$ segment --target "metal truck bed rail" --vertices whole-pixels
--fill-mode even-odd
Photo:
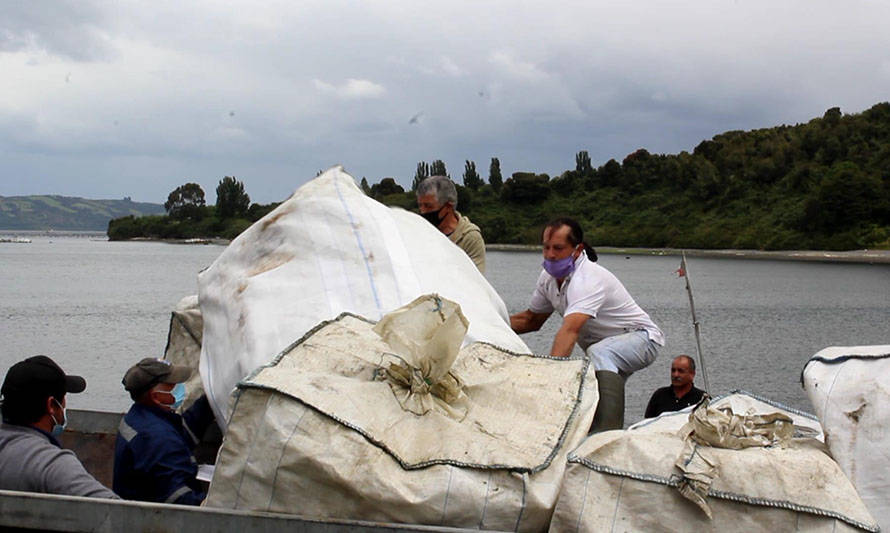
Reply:
[[[377,523],[354,521],[335,521],[310,519],[289,515],[141,502],[112,500],[0,490],[0,530],[30,530],[84,532],[168,532],[199,531],[203,533],[236,531],[242,533],[289,531],[313,533],[368,532],[402,532],[409,531],[456,532],[469,530],[415,525]]]

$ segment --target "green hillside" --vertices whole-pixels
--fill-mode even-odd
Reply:
[[[160,204],[133,202],[127,198],[120,200],[94,200],[53,195],[0,197],[0,229],[11,230],[58,230],[105,231],[110,220],[129,215],[138,216],[163,213],[165,209]]]
[[[653,154],[642,148],[617,161],[613,159],[595,168],[585,150],[575,156],[575,168],[554,176],[519,171],[503,181],[498,160],[492,157],[487,183],[469,160],[461,176],[451,173],[458,184],[459,210],[479,225],[487,243],[539,244],[542,225],[556,216],[571,216],[582,222],[589,243],[595,246],[722,249],[805,250],[890,249],[890,103],[884,102],[858,114],[844,114],[836,107],[803,124],[722,133],[697,145],[691,153]],[[184,185],[197,187],[194,204],[175,217],[120,218],[107,226],[110,239],[148,238],[233,237],[277,205],[253,205],[235,218],[204,204],[204,194],[196,184]],[[372,185],[363,177],[360,184],[365,193],[386,204],[416,210],[415,192],[405,190],[390,176]],[[418,163],[415,184],[428,175],[449,174],[441,160]],[[243,191],[245,208],[250,200]]]
[[[844,250],[870,248],[890,248],[890,103],[880,103],[862,113],[843,115],[837,107],[804,124],[723,133],[701,143],[692,151],[673,155],[653,154],[641,148],[619,162],[614,159],[595,169],[585,151],[577,154],[575,167],[552,179],[549,175],[518,172],[501,184],[500,177],[485,183],[471,172],[469,161],[462,181],[473,186],[459,187],[459,209],[479,225],[487,242],[537,244],[543,223],[557,215],[568,215],[580,219],[592,245],[723,249],[728,248],[772,250],[785,249]],[[390,177],[365,190],[386,204],[414,208],[414,193],[400,192]]]

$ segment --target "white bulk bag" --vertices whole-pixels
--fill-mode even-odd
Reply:
[[[516,353],[530,353],[525,343],[510,329],[506,306],[467,255],[421,216],[401,209],[387,207],[366,196],[342,167],[335,167],[300,187],[290,198],[238,236],[198,278],[200,303],[204,324],[200,369],[205,391],[223,429],[228,415],[228,398],[238,381],[271,359],[321,321],[332,319],[346,311],[377,320],[388,312],[426,293],[437,293],[459,304],[470,323],[465,342],[485,341]]]
[[[202,345],[203,321],[197,295],[192,295],[181,298],[171,315],[165,352],[164,359],[176,365],[186,366],[193,369],[193,373],[185,384],[187,395],[182,407],[183,411],[188,409],[200,396],[204,394],[201,377],[198,370]]]
[[[820,351],[811,358],[805,366],[802,375],[803,383],[813,407],[822,424],[830,452],[857,489],[864,502],[884,530],[890,530],[890,430],[890,345],[831,347]]]
[[[779,409],[770,408],[759,413],[708,416],[710,434],[728,442],[751,441],[753,437],[762,438],[764,425],[775,421],[779,426],[775,434],[775,446],[731,449],[702,445],[688,435],[692,426],[686,425],[682,430],[666,429],[676,416],[630,430],[605,432],[593,435],[569,455],[566,474],[550,527],[553,532],[644,531],[748,532],[755,531],[878,531],[878,527],[849,481],[818,440],[808,437],[788,438],[787,425],[793,417]],[[697,504],[689,495],[694,488],[702,489]],[[740,438],[724,439],[730,433]],[[729,401],[723,408],[731,409]]]
[[[734,390],[729,393],[715,397],[710,401],[710,405],[716,407],[731,407],[735,413],[744,414],[752,414],[779,411],[790,417],[794,423],[798,436],[811,437],[824,442],[824,437],[819,420],[815,415],[794,408],[747,391],[739,390]],[[655,417],[642,420],[630,426],[629,430],[645,429],[647,431],[679,431],[688,422],[689,414],[695,408],[694,404],[679,411],[666,411]]]
[[[394,353],[397,343],[387,344],[367,319],[348,314],[320,325],[240,384],[205,506],[289,513],[312,518],[347,519],[501,530],[538,531],[546,529],[560,487],[568,450],[580,444],[591,424],[597,398],[597,384],[588,359],[542,357],[511,353],[484,342],[463,346],[444,380],[460,384],[461,394],[439,393],[437,402],[450,395],[449,406],[432,405],[420,415],[402,401],[404,392],[388,373],[390,363],[410,359]],[[409,366],[429,377],[437,372],[422,363]],[[411,385],[411,391],[424,394],[426,377]],[[428,299],[418,303],[428,308]]]

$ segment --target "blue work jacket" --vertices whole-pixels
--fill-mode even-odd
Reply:
[[[198,438],[213,420],[213,415],[206,397],[201,397],[183,416],[152,406],[134,404],[121,422],[116,441],[113,480],[113,490],[124,499],[191,505],[199,505],[206,496],[197,478],[197,464],[192,453],[198,442]]]

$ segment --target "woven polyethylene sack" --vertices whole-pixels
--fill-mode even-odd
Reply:
[[[424,294],[435,293],[459,304],[470,325],[463,343],[488,342],[517,353],[529,353],[528,347],[510,328],[506,306],[469,257],[434,226],[416,214],[397,208],[389,208],[366,196],[344,169],[336,166],[300,187],[291,197],[238,236],[198,278],[199,298],[204,323],[200,370],[204,389],[221,425],[228,419],[229,397],[238,382],[319,323],[349,312],[374,320]]]
[[[709,402],[714,407],[731,407],[735,413],[746,414],[763,413],[779,411],[792,418],[797,435],[811,437],[819,441],[824,442],[821,425],[817,417],[813,414],[795,409],[783,404],[743,390],[733,390],[732,392],[715,397]],[[687,424],[690,412],[695,408],[694,404],[679,411],[666,411],[655,417],[642,420],[631,425],[628,429],[632,431],[640,430],[666,432],[678,431]]]
[[[374,331],[374,322],[346,313],[332,321],[324,322],[241,383],[205,505],[224,508],[291,513],[313,518],[347,519],[500,530],[539,531],[547,529],[565,469],[567,452],[584,440],[597,402],[597,385],[587,358],[553,358],[513,353],[486,343],[474,343],[461,348],[444,380],[460,389],[436,391],[448,404],[402,401],[399,362],[409,358],[394,358],[393,347]],[[442,374],[419,363],[414,370]],[[410,386],[421,394],[422,380]]]
[[[830,452],[852,482],[883,530],[890,531],[890,428],[890,344],[873,346],[831,347],[820,351],[809,360],[803,371],[803,383],[814,410],[821,421]]]
[[[738,424],[731,428],[739,436],[763,434],[747,432],[752,428],[762,430],[766,422],[773,421],[777,428],[775,444],[732,449],[698,443],[693,436],[697,422],[687,413],[688,424],[679,430],[668,428],[670,420],[635,426],[633,430],[605,432],[593,435],[569,455],[564,482],[549,530],[556,532],[643,531],[747,532],[802,531],[879,531],[877,524],[840,468],[827,453],[822,443],[811,437],[799,437],[787,430],[793,414],[769,406],[767,411],[720,417],[752,420],[760,425]],[[730,404],[751,405],[744,397],[741,402],[723,402],[721,408],[731,410]]]
[[[187,410],[204,392],[199,371],[199,366],[202,343],[203,321],[197,295],[183,297],[172,312],[169,327],[168,336],[164,359],[175,365],[186,366],[193,369],[193,373],[185,384],[187,395],[182,407],[182,411]]]

